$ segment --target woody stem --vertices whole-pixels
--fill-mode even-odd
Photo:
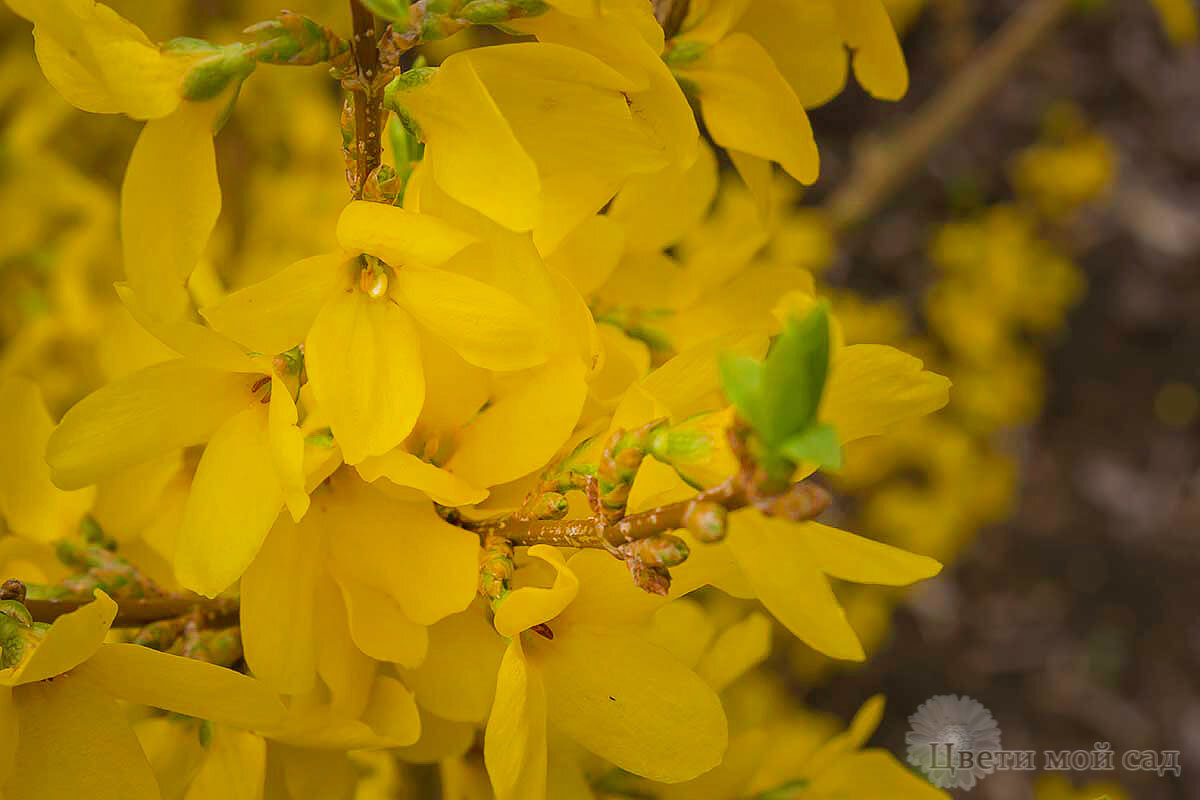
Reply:
[[[235,598],[217,598],[211,599],[189,593],[150,598],[117,598],[119,609],[112,627],[140,627],[157,621],[179,617],[192,612],[199,612],[208,622],[210,627],[226,627],[238,624],[239,603]],[[93,601],[92,596],[80,596],[51,599],[26,599],[23,603],[35,621],[49,623],[63,615],[72,612]]]
[[[382,99],[383,95],[382,88],[376,89],[380,68],[377,22],[373,14],[358,0],[350,0],[353,23],[353,51],[357,73],[353,95],[355,120],[356,160],[354,198],[361,198],[367,177],[381,164]]]
[[[495,519],[479,521],[455,519],[456,524],[481,536],[501,537],[521,546],[540,544],[581,548],[611,548],[669,531],[685,527],[685,515],[695,504],[707,502],[720,505],[731,511],[752,505],[770,516],[781,516],[797,521],[812,519],[828,507],[831,500],[829,493],[818,485],[805,481],[795,483],[781,493],[763,496],[756,493],[743,473],[739,473],[720,484],[697,494],[692,498],[626,516],[613,523],[607,523],[598,518],[567,520],[533,520],[517,515],[508,515]]]

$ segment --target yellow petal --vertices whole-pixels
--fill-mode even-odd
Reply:
[[[847,729],[828,740],[809,756],[807,761],[813,774],[846,754],[860,749],[877,729],[881,721],[885,705],[884,695],[875,695],[862,705],[855,715]]]
[[[181,359],[148,367],[107,385],[83,399],[68,411],[48,441],[46,454],[55,484],[65,488],[79,488],[168,452],[204,442],[230,417],[253,401],[246,376],[194,365]]]
[[[812,184],[818,176],[818,154],[808,118],[796,94],[780,74],[769,54],[754,40],[745,34],[735,33],[713,46],[699,63],[680,72],[699,86],[704,120],[715,141],[722,146],[776,162],[801,183]]]
[[[0,440],[5,444],[0,454],[0,511],[9,530],[19,535],[47,543],[72,531],[90,505],[95,494],[92,489],[65,493],[52,483],[50,469],[45,460],[46,445],[54,426],[43,402],[39,388],[28,379],[13,377],[0,382]]]
[[[421,136],[427,147],[425,158],[433,179],[447,194],[514,230],[530,230],[537,222],[541,213],[541,190],[537,167],[530,156],[518,141],[510,125],[468,59],[458,54],[447,58],[427,82],[398,93],[397,102],[420,126]]]
[[[567,567],[575,576],[578,582],[578,593],[559,616],[563,624],[603,624],[618,625],[643,623],[667,602],[664,598],[647,593],[634,585],[623,562],[600,550],[592,549],[579,551],[567,561]]]
[[[933,576],[941,572],[941,564],[932,558],[907,552],[895,547],[817,523],[808,522],[801,525],[794,535],[802,536],[818,567],[824,572],[839,579],[857,583],[896,586],[904,586]]]
[[[408,268],[398,272],[393,281],[393,296],[425,329],[441,339],[471,365],[499,371],[517,370],[534,366],[546,360],[546,329],[530,308],[511,295],[477,280],[445,270]]]
[[[116,283],[115,288],[125,308],[141,327],[177,353],[199,364],[234,372],[263,372],[263,361],[248,354],[243,347],[227,337],[205,326],[193,322],[187,317],[163,317],[159,310],[147,306],[143,296],[139,296],[128,283]]]
[[[19,734],[18,719],[12,695],[12,689],[7,686],[0,686],[0,789],[6,785],[15,761]]]
[[[221,208],[221,197],[211,128],[219,107],[210,103],[186,103],[168,117],[147,122],[130,157],[121,191],[121,237],[127,278],[136,293],[162,318],[176,319],[186,311],[189,301],[184,285],[203,254]]]
[[[298,415],[296,405],[287,382],[276,374],[271,377],[271,391],[268,415],[268,433],[272,463],[284,495],[285,502],[293,518],[299,522],[309,507],[304,466],[304,435],[297,426]]]
[[[221,728],[214,733],[203,763],[191,783],[183,800],[259,800],[266,767],[266,742],[261,736],[233,729]]]
[[[664,249],[678,241],[702,220],[707,213],[717,191],[717,163],[711,147],[706,144],[700,148],[700,155],[690,167],[684,168],[676,163],[653,174],[633,176],[614,199],[607,214],[623,227],[629,249],[653,251]]]
[[[124,545],[154,521],[161,518],[161,501],[168,488],[178,477],[183,465],[183,451],[174,451],[122,471],[98,483],[92,513],[106,534],[111,535]]]
[[[707,4],[702,16],[694,23],[686,18],[681,29],[681,36],[687,39],[712,44],[722,40],[738,22],[752,3],[748,0],[713,0]]]
[[[505,648],[503,642],[490,623],[481,601],[465,611],[448,617],[429,627],[429,649],[426,659],[417,669],[402,671],[403,678],[414,691],[421,706],[445,719],[465,723],[478,723],[485,719],[493,701],[497,673]]]
[[[175,555],[176,574],[181,586],[212,598],[226,589],[239,578],[249,565],[275,522],[283,502],[283,490],[274,469],[267,427],[267,410],[259,404],[233,415],[214,435],[200,459],[185,508]]]
[[[1159,21],[1171,42],[1178,47],[1182,47],[1195,43],[1200,37],[1200,12],[1187,0],[1152,0],[1152,4],[1159,17]]]
[[[715,634],[715,627],[699,603],[687,598],[682,598],[662,606],[653,616],[650,627],[644,633],[647,639],[668,652],[683,664],[693,669],[707,650]]]
[[[471,50],[451,58],[468,57],[524,148],[535,158],[544,199],[534,239],[542,251],[550,251],[562,238],[611,199],[630,175],[662,169],[670,160],[664,146],[634,118],[624,91],[631,89],[629,81],[595,57],[574,48],[548,43],[522,43]]]
[[[330,705],[333,716],[356,720],[366,710],[376,671],[377,663],[361,651],[355,644],[350,633],[347,614],[342,603],[338,601],[338,589],[332,578],[327,575],[318,583],[318,596],[329,600],[316,604],[315,625],[319,632],[317,665],[318,673],[332,695]]]
[[[461,431],[457,449],[445,467],[475,486],[488,487],[513,480],[542,467],[566,441],[579,418],[587,391],[583,365],[576,358],[568,356],[558,358],[521,376],[509,390],[501,394],[474,420]]]
[[[116,615],[119,606],[104,593],[97,589],[92,602],[56,619],[28,658],[21,665],[0,672],[0,685],[18,686],[57,676],[74,668],[92,656],[100,647]]]
[[[600,403],[615,404],[632,384],[646,375],[649,370],[651,359],[649,348],[643,341],[629,337],[617,327],[607,324],[601,324],[596,327],[598,338],[603,348],[604,358],[602,365],[592,378],[589,387],[592,397]]]
[[[774,197],[775,175],[771,161],[736,150],[727,150],[728,154],[742,180],[753,197],[760,217],[769,224],[772,220],[775,203]]]
[[[339,244],[348,251],[373,255],[397,269],[414,264],[428,267],[440,265],[475,241],[474,236],[432,216],[374,202],[354,201],[345,208],[338,220],[337,235]]]
[[[726,628],[718,637],[696,667],[696,672],[718,693],[749,670],[766,659],[770,651],[771,641],[771,622],[759,612],[753,612],[744,619]]]
[[[845,84],[849,59],[838,25],[838,17],[832,2],[796,3],[789,0],[754,0],[737,25],[737,30],[747,33],[764,46],[805,107],[810,108],[822,105],[840,93]]]
[[[193,777],[203,764],[207,753],[198,736],[199,721],[156,714],[133,722],[134,731],[156,777],[163,797],[174,800],[184,797]]]
[[[549,714],[557,728],[594,753],[635,774],[663,782],[677,782],[693,778],[719,764],[727,744],[727,726],[724,712],[715,693],[695,674],[662,649],[617,628],[562,625],[551,640],[528,641],[529,660],[538,666],[544,682]]]
[[[788,629],[807,644],[831,657],[859,661],[865,658],[862,648],[827,580],[817,567],[804,539],[803,528],[791,522],[766,518],[755,511],[744,510],[731,517],[727,542],[763,605]]]
[[[316,633],[314,629],[314,605],[316,601],[316,582],[322,546],[314,523],[308,520],[298,526],[290,518],[281,515],[243,576],[240,586],[240,620],[245,658],[253,673],[282,694],[301,694],[311,689],[315,681]]]
[[[338,252],[311,257],[294,263],[261,281],[231,293],[216,304],[201,309],[201,313],[213,328],[254,351],[266,354],[283,353],[303,342],[322,306],[351,276],[343,253]]]
[[[422,710],[420,716],[421,732],[420,739],[414,744],[396,751],[396,755],[401,761],[417,764],[433,764],[464,755],[474,744],[476,731],[472,724],[448,721]],[[486,709],[480,718],[486,715]]]
[[[616,267],[624,247],[624,234],[621,226],[605,215],[596,215],[586,219],[561,241],[545,259],[547,265],[563,274],[581,295],[587,296],[603,284]]]
[[[273,743],[270,754],[272,762],[278,763],[283,775],[280,800],[305,797],[320,798],[349,798],[354,796],[358,776],[353,765],[345,752],[294,747]]]
[[[904,96],[908,87],[908,73],[903,53],[886,8],[881,0],[834,0],[841,32],[848,46],[854,51],[853,68],[858,81],[872,96],[886,100],[897,100]]]
[[[768,341],[766,335],[727,334],[710,339],[681,351],[671,359],[656,369],[641,382],[643,390],[667,411],[673,420],[677,422],[720,405],[720,384],[717,372],[719,359],[722,353],[731,352],[759,358],[766,354]]]
[[[475,416],[487,401],[490,388],[489,375],[486,371],[468,364],[446,344],[437,338],[421,332],[421,348],[426,385],[426,399],[415,429],[427,436],[438,437],[452,435]]]
[[[73,106],[94,113],[124,113],[139,120],[166,116],[180,104],[180,84],[191,62],[188,58],[164,53],[138,28],[105,5],[81,0],[8,0],[8,5],[18,14],[33,22],[38,59],[48,80]]]
[[[337,483],[334,487],[343,498],[331,520],[337,527],[335,535],[330,538],[330,553],[344,573],[388,593],[397,600],[404,614],[415,623],[427,625],[466,608],[474,597],[477,578],[479,543],[477,536],[442,520],[428,502],[396,501],[356,480]]]
[[[950,381],[941,375],[924,370],[920,360],[894,348],[882,345],[859,344],[841,348],[835,352],[831,372],[822,402],[821,419],[833,425],[842,443],[886,432],[898,422],[928,414],[942,407],[948,402]]]
[[[545,798],[547,757],[546,728],[546,697],[538,671],[530,666],[523,653],[520,640],[514,638],[505,653],[497,676],[495,700],[488,718],[484,741],[484,760],[497,800],[541,800]]]
[[[68,674],[50,682],[33,683],[13,693],[19,724],[19,733],[16,757],[18,765],[5,788],[10,798],[37,798],[41,800],[160,800],[157,782],[121,707],[116,702],[86,680]]]
[[[513,590],[500,601],[494,615],[494,627],[503,636],[512,637],[533,626],[554,619],[573,601],[579,590],[579,581],[558,550],[548,545],[535,545],[529,549],[529,556],[545,561],[555,569],[554,584],[549,587],[527,586]]]
[[[838,759],[815,777],[807,789],[818,796],[832,797],[843,796],[852,797],[868,795],[903,798],[915,800],[947,800],[948,794],[936,788],[884,750],[867,750]]]
[[[387,298],[373,299],[356,290],[335,295],[319,313],[306,342],[306,365],[311,385],[347,463],[356,464],[368,456],[383,454],[398,445],[410,433],[423,404],[425,389],[417,335],[409,316]]]
[[[488,490],[475,487],[454,474],[422,460],[400,448],[396,448],[380,456],[369,457],[355,467],[365,480],[373,482],[382,477],[400,486],[412,487],[426,494],[437,503],[450,507],[476,504],[483,501],[488,495]]]
[[[704,586],[713,586],[734,597],[750,600],[756,596],[754,588],[730,547],[727,543],[711,544],[701,543],[686,531],[676,531],[675,535],[680,536],[689,545],[690,554],[686,562],[671,570],[672,574],[671,597],[680,597]]]
[[[194,659],[169,654],[136,644],[105,644],[84,664],[73,673],[118,698],[224,724],[247,728],[271,728],[283,722],[285,710],[277,695],[266,684],[227,668]]]
[[[635,122],[658,146],[664,158],[685,167],[696,160],[700,139],[695,119],[688,101],[671,72],[660,57],[663,47],[663,33],[649,5],[634,3],[618,12],[610,3],[599,19],[583,19],[552,11],[514,21],[511,26],[523,32],[534,34],[541,41],[562,44],[584,51],[621,74],[627,82],[625,89],[630,112]]]
[[[333,568],[331,572],[338,583],[345,602],[351,638],[363,653],[378,660],[393,662],[405,667],[417,667],[424,659],[428,649],[428,636],[426,628],[413,622],[406,617],[397,602],[386,593],[352,577],[344,575],[340,569]]]
[[[400,682],[387,676],[381,675],[375,679],[368,704],[363,714],[363,721],[367,723],[376,734],[388,740],[390,746],[405,746],[413,744],[420,738],[421,726],[418,708],[411,692]]]

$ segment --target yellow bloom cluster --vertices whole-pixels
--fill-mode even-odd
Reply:
[[[875,97],[897,99],[908,87],[904,60],[882,1],[581,2],[364,3],[393,22],[340,38],[310,18],[285,12],[229,46],[182,38],[160,45],[115,11],[92,0],[5,0],[33,29],[37,59],[49,83],[75,108],[143,121],[115,201],[57,162],[47,140],[66,115],[44,91],[30,92],[27,64],[7,92],[33,93],[28,121],[7,134],[37,168],[2,181],[28,208],[5,280],[32,281],[46,304],[35,324],[7,318],[0,409],[6,444],[0,464],[0,578],[20,578],[0,601],[0,798],[384,797],[397,789],[405,764],[439,763],[446,797],[593,798],[624,785],[655,797],[742,797],[794,789],[804,797],[945,797],[882,751],[862,749],[883,711],[872,699],[844,733],[794,705],[756,666],[770,650],[771,617],[806,645],[833,659],[863,660],[865,650],[829,582],[905,586],[938,573],[936,560],[813,521],[829,500],[810,475],[948,402],[949,381],[895,347],[853,340],[813,289],[814,247],[829,248],[818,223],[777,234],[777,219],[819,170],[806,109],[837,95],[850,72]],[[249,137],[286,141],[300,167],[218,178],[218,135],[238,101]],[[327,65],[346,91],[342,158],[354,198],[346,203],[321,145],[338,120],[319,99],[258,66]],[[492,25],[513,40],[458,50],[431,67],[409,50],[469,25]],[[54,339],[66,339],[86,368],[46,363]],[[217,223],[231,196],[248,212],[241,231]],[[53,240],[55,267],[39,277],[35,248]]]

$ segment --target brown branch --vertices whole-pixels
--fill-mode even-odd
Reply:
[[[868,218],[896,192],[942,143],[957,132],[991,94],[1017,69],[1025,62],[1029,52],[1066,16],[1074,0],[1027,0],[989,41],[968,59],[963,69],[886,141],[870,145],[862,152],[851,175],[832,196],[827,205],[832,225],[839,234],[850,230]]]
[[[477,521],[454,519],[455,523],[482,536],[502,537],[517,545],[546,544],[569,547],[610,549],[660,533],[684,528],[688,511],[700,503],[715,503],[730,511],[753,505],[769,516],[779,516],[798,521],[814,518],[828,507],[832,499],[825,489],[811,482],[803,481],[793,484],[784,492],[767,496],[755,494],[742,472],[719,485],[701,492],[692,498],[623,517],[618,521],[608,524],[598,517],[572,520],[539,520],[510,515],[496,519]]]
[[[231,598],[208,599],[194,594],[181,594],[158,597],[134,599],[114,598],[118,603],[119,610],[112,627],[139,627],[155,622],[197,612],[205,619],[209,627],[220,628],[238,624],[239,604],[237,599]],[[92,597],[79,596],[59,599],[25,599],[24,604],[36,622],[50,623],[64,614],[72,612],[93,601]]]
[[[380,63],[378,43],[377,19],[357,0],[350,0],[354,31],[352,45],[357,75],[346,83],[353,93],[355,121],[355,168],[353,192],[356,199],[361,198],[368,177],[382,162],[382,143],[381,139],[383,118],[382,101],[383,95],[380,83]]]

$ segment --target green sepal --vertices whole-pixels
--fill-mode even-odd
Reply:
[[[782,443],[779,449],[782,454],[796,463],[805,462],[814,463],[821,467],[832,469],[840,469],[842,464],[841,448],[836,432],[832,426],[824,423],[818,423],[790,437]]]
[[[736,407],[741,417],[762,435],[769,428],[762,404],[764,367],[757,361],[749,357],[725,354],[719,359],[719,375],[724,392],[729,401]]]
[[[769,421],[770,429],[769,442],[776,444],[809,427],[815,420],[824,388],[828,370],[830,338],[827,306],[823,302],[801,320],[789,319],[782,333],[776,339],[763,364],[763,412]]]
[[[755,457],[774,479],[786,479],[792,467],[802,461],[832,468],[840,468],[841,454],[836,432],[828,425],[819,423],[817,417],[829,369],[830,332],[827,306],[821,302],[805,318],[788,320],[762,363],[744,356],[726,355],[720,359],[719,372],[725,395],[754,433]]]
[[[367,8],[370,12],[391,22],[407,23],[410,13],[408,0],[360,0],[363,6]]]
[[[697,41],[680,41],[676,40],[663,55],[664,62],[670,67],[685,67],[699,60],[708,51],[708,44]]]
[[[513,7],[508,0],[473,0],[462,7],[459,12],[460,17],[474,24],[488,24],[506,21],[511,17]]]
[[[331,448],[334,443],[334,438],[330,428],[323,428],[308,434],[305,438],[305,444],[325,449]]]
[[[215,98],[233,83],[240,84],[255,69],[256,63],[252,54],[253,46],[239,43],[216,47],[194,39],[177,39],[167,43],[163,48],[169,51],[192,53],[211,52],[209,56],[198,60],[184,77],[181,95],[184,100],[201,102]]]

